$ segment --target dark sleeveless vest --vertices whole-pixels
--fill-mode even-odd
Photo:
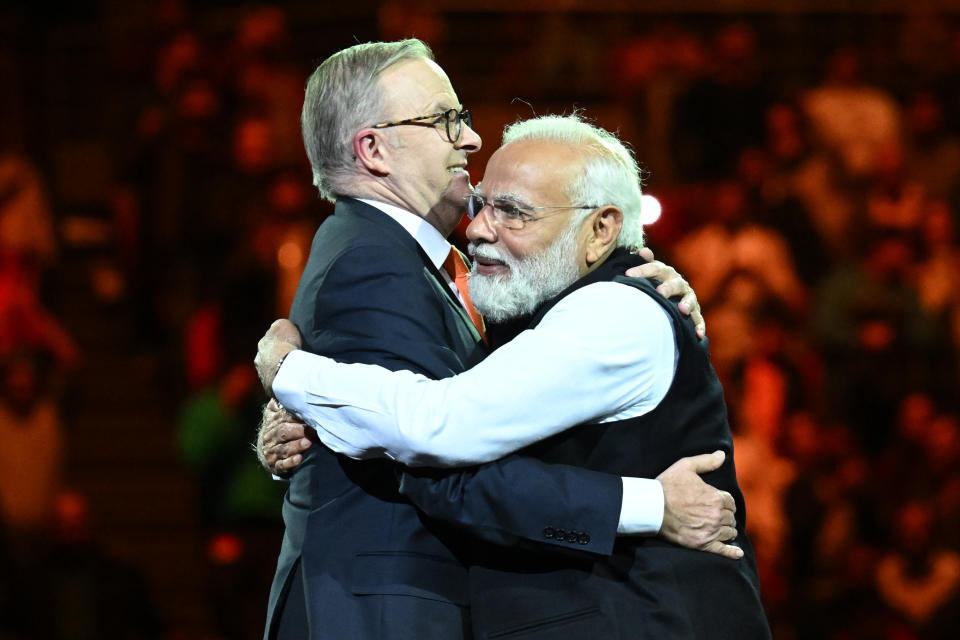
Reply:
[[[731,639],[764,640],[771,636],[761,602],[754,553],[744,530],[746,512],[735,474],[731,437],[721,385],[709,361],[708,343],[697,338],[691,320],[681,315],[675,303],[658,294],[651,282],[623,277],[625,270],[643,260],[618,248],[602,265],[535,310],[525,326],[533,329],[557,303],[572,292],[595,282],[614,281],[636,288],[656,301],[670,316],[679,353],[675,378],[660,404],[644,416],[600,424],[581,425],[525,448],[521,453],[551,463],[579,466],[616,475],[653,478],[682,457],[722,450],[728,454],[722,467],[703,477],[708,483],[732,493],[737,506],[738,545],[746,552],[741,560],[730,560],[714,554],[683,548],[654,537],[620,536],[611,555],[570,554],[567,558],[547,549],[512,549],[491,546],[482,551],[471,569],[471,599],[477,638],[512,637],[555,637],[567,640],[609,638]],[[488,333],[504,341],[523,326],[523,322]],[[544,536],[581,534],[545,527]],[[488,626],[477,621],[497,621]]]
[[[722,387],[709,359],[708,342],[697,337],[691,320],[680,313],[676,304],[660,295],[650,281],[624,277],[625,270],[642,262],[641,258],[618,249],[599,267],[541,306],[532,316],[527,328],[535,328],[546,314],[566,296],[579,289],[595,282],[612,281],[632,286],[649,296],[666,311],[672,322],[679,354],[675,377],[666,395],[655,409],[642,416],[614,422],[579,426],[528,448],[530,454],[553,463],[573,464],[625,476],[653,478],[682,457],[723,450],[727,459],[717,471],[704,475],[705,481],[732,494],[736,502],[738,529],[743,530],[746,523],[746,511],[735,474],[731,437]]]

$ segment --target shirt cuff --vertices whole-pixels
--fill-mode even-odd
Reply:
[[[272,388],[277,401],[285,407],[292,410],[303,406],[305,397],[304,389],[306,382],[315,371],[312,360],[312,354],[301,350],[294,350],[286,354],[281,365],[274,378]]]
[[[623,494],[619,524],[617,530],[618,534],[626,534],[654,536],[659,533],[663,521],[664,507],[664,497],[663,488],[659,481],[654,479],[627,477],[622,477],[623,489]]]

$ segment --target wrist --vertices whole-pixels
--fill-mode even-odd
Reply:
[[[297,349],[295,346],[288,343],[284,343],[281,347],[282,351],[275,367],[273,368],[272,375],[270,382],[270,395],[275,398],[276,396],[273,390],[273,383],[275,380],[288,355]]]

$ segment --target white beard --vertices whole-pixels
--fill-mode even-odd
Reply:
[[[576,261],[579,225],[570,225],[555,241],[539,254],[518,259],[486,243],[471,242],[469,250],[470,256],[481,256],[503,262],[510,270],[504,275],[484,275],[477,273],[476,262],[472,268],[469,283],[470,298],[477,310],[488,322],[499,323],[531,313],[543,302],[559,293],[579,278],[579,268]]]

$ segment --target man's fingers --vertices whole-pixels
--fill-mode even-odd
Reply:
[[[737,532],[735,528],[728,526],[723,526],[718,530],[718,534],[717,539],[724,542],[735,539],[737,536]]]
[[[722,501],[722,505],[724,509],[729,511],[732,513],[736,513],[736,504],[734,499],[732,495],[728,492],[724,491],[719,491]]]
[[[655,259],[654,253],[650,248],[645,246],[636,253],[641,257],[648,261],[652,261]]]
[[[650,278],[660,280],[666,265],[658,261],[655,261],[632,267],[625,272],[628,277],[645,278]]]
[[[727,558],[736,560],[742,558],[744,554],[742,549],[736,546],[724,544],[724,543],[717,540],[706,546],[703,550],[709,552],[717,554]]]
[[[728,527],[735,527],[736,523],[734,512],[727,509],[723,509],[721,517],[721,525]]]
[[[701,319],[698,321],[695,320],[695,331],[699,339],[703,339],[706,335],[705,320],[703,320],[701,315]]]
[[[678,305],[679,310],[685,315],[689,315],[694,324],[696,332],[699,338],[703,338],[706,334],[705,323],[695,292],[691,290],[685,294]]]
[[[261,432],[261,440],[265,449],[275,446],[283,441],[279,433],[281,424],[277,418],[265,418]]]
[[[306,438],[302,438],[297,440],[282,443],[275,446],[272,451],[279,459],[287,459],[292,457],[297,454],[301,453],[312,446],[312,442]]]
[[[280,424],[276,431],[278,443],[286,443],[300,439],[305,437],[305,433],[304,424],[300,422],[291,420],[287,420]]]
[[[261,434],[261,441],[267,446],[272,446],[305,437],[304,424],[291,415],[283,411],[272,411],[268,409],[264,411],[263,427]]]
[[[709,454],[703,454],[686,458],[695,473],[701,474],[713,471],[719,468],[723,463],[725,459],[725,454],[721,449]]]
[[[681,300],[687,304],[680,311],[689,315],[690,310],[696,306],[696,297],[686,280],[684,279],[671,268],[663,265],[664,271],[656,278],[661,280],[662,284],[657,287],[657,291],[667,298],[672,298],[676,296],[681,296]]]
[[[276,464],[276,468],[279,472],[286,473],[292,471],[295,467],[299,465],[302,460],[302,456],[298,454],[293,455],[293,456],[279,460]]]

